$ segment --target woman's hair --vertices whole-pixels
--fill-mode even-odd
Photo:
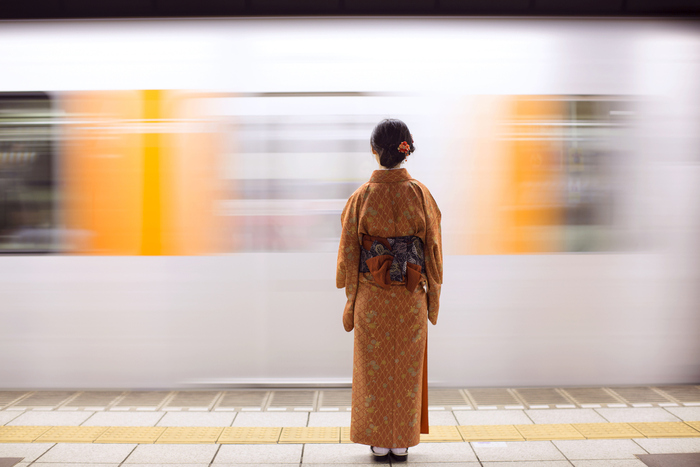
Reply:
[[[372,132],[370,140],[371,146],[378,153],[380,164],[386,168],[393,168],[400,164],[408,155],[415,151],[412,137],[407,126],[403,121],[396,119],[385,119],[378,123]],[[409,146],[408,152],[404,153],[399,150],[399,146],[403,141],[407,142]]]

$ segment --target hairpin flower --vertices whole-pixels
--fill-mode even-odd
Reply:
[[[410,149],[410,145],[405,141],[404,141],[398,146],[398,150],[403,153],[406,154],[408,153]]]

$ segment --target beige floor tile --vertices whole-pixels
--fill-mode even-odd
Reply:
[[[534,410],[526,410],[525,413],[529,417],[537,424],[590,423],[600,423],[608,421],[592,409],[554,409],[542,410],[536,409]]]
[[[349,427],[351,420],[351,412],[315,412],[309,414],[308,427]]]
[[[210,463],[220,446],[216,444],[198,444],[194,445],[174,444],[158,444],[148,445],[144,444],[137,446],[135,450],[131,453],[124,463],[124,465],[128,465],[142,463],[170,463],[174,464],[191,463]]]
[[[292,412],[277,413],[273,412],[242,412],[237,414],[233,422],[232,426],[265,427],[265,426],[280,427],[306,427],[309,416],[309,412],[300,412],[296,413]]]
[[[50,463],[36,462],[30,465],[33,467],[119,467],[120,463],[93,463],[89,462],[83,463],[74,462],[64,463]],[[19,467],[23,464],[19,464],[14,467]],[[148,467],[153,467],[152,465]]]
[[[304,465],[311,464],[332,465],[334,466],[344,464],[371,464],[374,460],[368,446],[361,444],[306,444],[304,447]]]
[[[422,443],[409,449],[408,463],[414,464],[427,463],[436,463],[477,462],[478,460],[470,444],[463,442],[459,442],[453,443],[447,442],[445,443]]]
[[[628,439],[610,440],[600,439],[602,440],[556,440],[552,442],[570,461],[575,459],[582,460],[623,459],[636,459],[634,454],[646,454],[646,451],[633,441]]]
[[[32,411],[24,413],[6,424],[8,426],[77,426],[82,424],[94,414],[94,412],[53,412]]]
[[[209,467],[210,463],[197,463],[191,464],[193,463],[181,464],[182,463],[174,464],[156,464],[149,463],[145,464],[129,464],[129,467]],[[53,467],[53,465],[47,465],[44,467]]]
[[[176,427],[230,427],[237,413],[231,412],[204,412],[200,413],[194,412],[167,412],[158,422],[155,426]]]
[[[4,425],[7,423],[20,416],[23,412],[15,411],[17,412],[9,411],[0,411],[0,425]]]
[[[700,407],[665,407],[664,409],[684,421],[700,421]]]
[[[52,463],[119,463],[123,462],[136,446],[135,444],[105,444],[75,443],[59,443],[41,457],[41,462]]]
[[[635,438],[634,441],[651,454],[672,453],[683,453],[700,452],[700,438]]]
[[[521,462],[516,461],[512,462],[482,462],[483,467],[570,467],[573,465],[568,461],[523,461]]]
[[[289,467],[298,466],[298,463],[285,464],[275,463],[272,464],[268,463],[220,463],[218,464],[213,464],[213,466],[218,467],[276,467],[285,466]],[[353,464],[353,467],[360,467],[356,464]],[[370,467],[378,467],[376,464]],[[150,465],[148,466],[144,465],[143,467],[151,467]],[[438,467],[437,465],[432,467]],[[306,463],[302,465],[307,465]]]
[[[454,415],[457,419],[459,425],[477,425],[528,424],[534,423],[522,410],[482,410],[480,411],[453,411]]]
[[[373,458],[369,446],[357,444],[306,444],[304,447],[303,460],[304,464],[330,464],[334,465],[339,464],[373,463]]]
[[[609,422],[646,422],[679,421],[681,420],[669,412],[662,408],[599,408],[594,410]]]
[[[293,444],[281,445],[277,444],[267,445],[246,445],[228,444],[221,446],[214,460],[213,464],[217,466],[221,464],[249,463],[272,464],[298,464],[301,462],[302,444]]]
[[[32,462],[41,456],[54,446],[54,443],[0,443],[0,457],[20,457],[24,458],[23,462]]]
[[[457,419],[454,416],[452,411],[429,411],[428,419],[430,426],[454,426],[458,425]]]
[[[166,412],[97,412],[82,424],[84,426],[155,426],[164,416]]]
[[[513,442],[502,442],[488,443],[472,442],[470,443],[473,447],[480,461],[484,462],[495,461],[533,461],[556,460],[566,460],[559,450],[549,441],[517,441]]]
[[[466,462],[448,463],[438,462],[440,463],[422,462],[414,462],[410,459],[405,463],[413,467],[481,467],[481,464],[478,462]],[[402,465],[395,462],[391,465]],[[375,463],[373,467],[375,467],[379,464]],[[359,464],[353,464],[353,466],[357,466]],[[302,464],[305,466],[308,464]]]
[[[644,463],[637,459],[633,460],[629,459],[623,460],[618,459],[616,460],[574,460],[570,462],[576,467],[648,467]]]

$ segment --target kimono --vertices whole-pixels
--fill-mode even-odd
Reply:
[[[341,215],[342,230],[337,263],[336,286],[345,289],[347,300],[343,314],[343,324],[346,331],[354,331],[354,351],[352,393],[351,440],[356,443],[388,448],[410,447],[420,443],[420,433],[428,433],[427,372],[427,320],[436,325],[442,279],[441,212],[427,187],[410,176],[406,169],[375,170],[369,181],[356,190],[349,199]],[[372,272],[366,272],[371,255],[367,248],[376,248],[391,256],[398,245],[397,237],[407,238],[411,249],[424,257],[410,264],[403,263],[403,271],[389,258],[381,272],[375,264]],[[384,273],[389,264],[393,273]]]

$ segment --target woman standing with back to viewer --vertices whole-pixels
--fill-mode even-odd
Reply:
[[[420,443],[420,433],[428,433],[427,368],[427,319],[436,325],[442,279],[441,212],[426,186],[411,177],[401,165],[414,150],[413,139],[405,123],[395,119],[382,120],[374,129],[370,139],[372,152],[380,165],[371,178],[351,195],[341,215],[342,229],[338,256],[336,286],[346,289],[347,301],[343,315],[343,324],[346,331],[355,330],[352,397],[351,441],[368,445],[376,458],[383,459],[390,454],[395,461],[406,460],[408,448]]]

